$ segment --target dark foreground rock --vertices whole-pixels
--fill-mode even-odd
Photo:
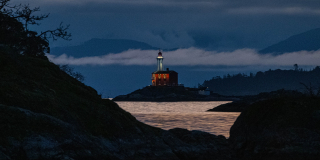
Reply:
[[[0,112],[2,125],[1,126],[2,131],[1,136],[0,159],[84,159],[104,159],[108,158],[113,159],[213,159],[231,159],[233,155],[225,137],[212,135],[208,133],[197,131],[189,131],[184,129],[175,129],[168,131],[152,128],[137,126],[138,132],[133,130],[127,132],[121,136],[110,137],[96,136],[91,135],[68,123],[47,115],[33,112],[22,108],[0,105]],[[184,133],[176,133],[180,130]],[[15,117],[16,119],[10,118]]]
[[[234,101],[229,103],[223,104],[211,109],[210,109],[206,111],[213,112],[241,112],[251,104],[244,102],[240,100],[241,101]]]
[[[0,159],[8,160],[21,159],[138,159],[232,159],[233,154],[229,148],[227,140],[223,137],[197,131],[189,131],[185,130],[181,133],[176,130],[168,131],[146,125],[138,121],[129,113],[123,110],[113,101],[102,99],[93,88],[89,87],[78,81],[59,69],[59,67],[45,60],[18,55],[0,51],[0,148]]]
[[[304,97],[295,98],[289,97],[284,97],[261,101],[253,104],[243,111],[231,128],[229,139],[232,147],[236,152],[238,158],[247,160],[248,159],[277,159],[296,159],[303,160],[307,159],[311,160],[319,158],[320,154],[320,98]]]
[[[229,144],[224,136],[216,136],[205,132],[197,131],[189,131],[185,129],[177,128],[169,130],[169,134],[165,132],[164,142],[170,146],[175,154],[181,159],[207,159],[211,156],[211,159],[217,159],[221,160],[226,159],[230,159],[234,158],[234,152],[229,149]],[[177,140],[181,141],[186,145],[179,145],[179,143],[176,143]]]

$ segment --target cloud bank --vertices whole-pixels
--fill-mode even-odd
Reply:
[[[163,52],[164,62],[165,66],[231,66],[291,66],[295,64],[310,66],[316,66],[320,65],[320,50],[316,51],[303,51],[288,53],[276,56],[268,54],[264,55],[258,54],[256,50],[252,49],[240,49],[230,52],[225,52],[207,51],[200,49],[191,47],[193,48],[181,49],[173,51]],[[65,54],[58,56],[48,55],[49,60],[56,64],[66,64],[79,66],[84,65],[103,65],[101,66],[110,65],[156,65],[156,58],[158,51],[154,50],[129,50],[121,53],[109,54],[102,56],[87,57],[77,58],[72,57]]]

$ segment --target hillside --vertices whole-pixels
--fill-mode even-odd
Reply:
[[[58,56],[62,54],[66,54],[70,56],[77,57],[98,56],[104,55],[110,53],[118,53],[131,49],[152,50],[156,50],[160,48],[153,47],[146,43],[141,42],[132,40],[120,39],[99,39],[95,38],[88,41],[87,41],[80,45],[76,46],[60,47],[56,47],[51,49],[51,54],[56,55]]]
[[[300,83],[303,83],[314,88],[319,87],[320,77],[320,68],[316,66],[313,70],[309,71],[303,71],[302,69],[290,70],[279,70],[281,69],[274,70],[270,70],[263,72],[258,72],[249,76],[241,74],[233,75],[229,75],[222,77],[214,77],[210,80],[206,80],[203,84],[203,86],[208,87],[212,91],[219,94],[224,95],[232,95],[237,96],[250,95],[254,95],[258,94],[262,92],[268,92],[275,91],[280,89],[291,90],[297,90],[302,92],[305,91],[305,87]]]
[[[282,54],[288,52],[293,52],[305,50],[303,51],[314,51],[320,49],[320,28],[318,28],[316,29],[310,30],[300,34],[294,35],[290,37],[287,39],[275,44],[268,47],[259,51],[259,53],[265,54],[270,53],[277,54],[275,55]]]

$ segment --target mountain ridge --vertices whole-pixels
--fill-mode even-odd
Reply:
[[[92,40],[86,41],[80,45],[63,47],[55,47],[51,49],[51,54],[58,56],[62,54],[66,54],[70,56],[76,57],[99,56],[111,53],[118,53],[131,49],[151,50],[160,49],[156,47],[154,47],[146,43],[133,40],[123,39],[105,39],[93,38]]]
[[[265,48],[259,51],[259,53],[264,54],[272,53],[273,54],[278,55],[289,52],[295,52],[304,50],[307,51],[312,51],[320,49],[320,28],[316,28],[302,33],[291,36],[288,38],[284,40]]]

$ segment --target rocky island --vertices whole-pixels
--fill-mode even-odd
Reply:
[[[207,89],[205,88],[192,88],[181,86],[147,86],[145,87],[137,90],[133,92],[126,95],[121,95],[114,98],[113,101],[149,101],[164,102],[185,101],[234,101],[239,99],[238,97],[230,96],[224,96],[217,94],[210,94],[206,95],[200,93],[203,92]]]
[[[185,87],[178,83],[178,73],[168,68],[165,71],[163,68],[163,55],[160,49],[157,58],[157,71],[153,72],[151,81],[152,85],[144,87],[126,95],[120,95],[114,98],[113,97],[113,101],[151,101],[162,102],[167,101],[165,102],[180,101],[230,101],[237,100],[237,97],[229,96],[222,96],[218,94],[214,94],[210,93],[210,90],[206,87],[193,88]]]

